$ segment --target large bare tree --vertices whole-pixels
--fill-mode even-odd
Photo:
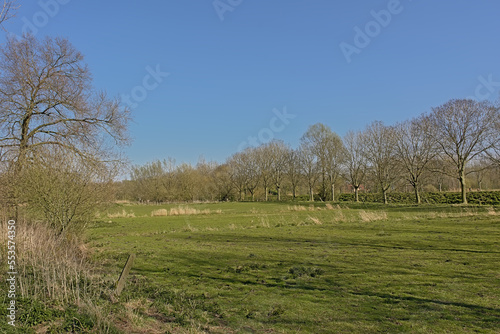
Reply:
[[[108,98],[105,92],[95,90],[92,85],[92,77],[82,54],[66,39],[48,37],[40,41],[33,36],[28,35],[19,40],[11,38],[0,49],[0,148],[6,153],[5,157],[16,162],[18,169],[39,148],[49,149],[56,146],[58,150],[75,153],[84,160],[105,160],[111,158],[109,154],[117,144],[124,144],[127,140],[127,125],[129,118],[129,111],[121,106],[118,100]]]
[[[462,197],[462,203],[467,204],[467,199],[466,176],[476,171],[468,168],[470,162],[487,152],[499,142],[499,132],[495,125],[498,119],[498,108],[488,101],[479,102],[471,99],[454,99],[438,107],[432,109],[432,113],[427,116],[427,120],[431,126],[426,134],[433,138],[437,144],[443,159],[454,168],[450,170],[445,170],[446,173],[457,178],[460,184]]]

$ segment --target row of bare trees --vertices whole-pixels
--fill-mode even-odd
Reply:
[[[159,202],[171,200],[244,200],[247,194],[254,201],[258,193],[267,202],[270,192],[276,195],[276,200],[281,200],[284,192],[294,198],[306,191],[309,199],[313,201],[316,196],[323,200],[335,201],[339,186],[346,192],[346,182],[354,193],[357,202],[359,189],[380,191],[386,204],[388,191],[412,187],[417,204],[421,201],[421,190],[433,183],[441,190],[443,181],[449,178],[458,180],[463,203],[467,203],[467,181],[473,174],[477,177],[499,166],[499,105],[486,101],[480,102],[473,100],[452,100],[434,109],[429,113],[389,127],[378,121],[373,122],[361,131],[350,131],[342,138],[325,125],[320,123],[311,126],[302,137],[298,148],[294,149],[281,141],[274,141],[233,154],[225,163],[221,164],[203,162],[194,167],[184,164],[178,167],[171,161],[155,162],[133,168],[131,181],[126,182],[128,190],[121,189],[122,195],[128,192],[128,198]]]

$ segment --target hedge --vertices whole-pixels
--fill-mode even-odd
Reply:
[[[461,204],[461,192],[429,192],[427,193],[421,193],[421,203],[440,204]],[[469,204],[490,205],[500,205],[500,191],[481,191],[479,192],[467,192],[467,199]],[[405,204],[411,204],[415,203],[415,197],[414,193],[388,193],[388,203]],[[360,202],[369,202],[382,203],[383,201],[382,193],[359,193],[358,197]],[[353,202],[355,199],[354,193],[345,193],[338,196],[338,201]]]

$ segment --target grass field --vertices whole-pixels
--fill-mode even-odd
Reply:
[[[396,206],[317,203],[315,207],[307,203],[224,203],[156,206],[118,205],[102,216],[102,221],[92,225],[87,233],[94,260],[104,263],[106,275],[116,280],[129,253],[137,253],[137,258],[118,307],[129,314],[126,331],[131,333],[196,332],[225,333],[500,333],[500,208],[451,206]]]

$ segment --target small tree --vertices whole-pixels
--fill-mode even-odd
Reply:
[[[135,196],[142,201],[152,201],[157,203],[162,202],[167,199],[167,190],[164,184],[164,180],[166,176],[166,172],[164,168],[164,163],[159,160],[155,160],[155,161],[147,163],[141,166],[133,166],[130,176],[135,185]]]
[[[283,141],[279,141],[275,140],[269,144],[271,157],[272,157],[271,169],[272,173],[272,180],[277,192],[277,200],[281,202],[281,194],[282,184],[284,180],[286,174],[286,170],[288,161],[288,156],[290,149]]]
[[[365,152],[372,176],[375,182],[379,187],[382,193],[384,204],[388,204],[387,193],[399,175],[398,168],[395,157],[395,139],[394,130],[390,127],[385,126],[384,124],[378,121],[375,121],[366,128],[363,133],[363,139],[365,146]]]
[[[273,177],[272,172],[273,174],[272,167],[273,163],[272,148],[271,143],[267,143],[260,146],[256,148],[249,150],[248,153],[253,156],[256,164],[260,173],[259,177],[265,194],[265,201],[268,201],[269,188],[272,182]]]
[[[344,150],[341,138],[327,126],[321,123],[317,123],[309,127],[305,134],[302,136],[301,141],[303,144],[308,146],[312,153],[316,155],[318,165],[322,183],[321,194],[326,201],[328,192],[331,192],[331,199],[335,201],[335,183],[340,173],[340,167],[343,159]]]
[[[319,176],[318,169],[318,164],[316,156],[309,145],[302,143],[299,149],[298,154],[300,163],[299,164],[305,179],[306,179],[309,191],[309,199],[312,203],[314,200],[314,188]]]
[[[295,199],[297,195],[297,189],[302,179],[302,176],[300,160],[300,154],[299,150],[290,149],[287,154],[286,158],[285,171],[287,179],[291,186],[293,199]]]
[[[361,132],[355,132],[349,131],[346,135],[344,139],[345,151],[344,170],[343,174],[345,179],[347,179],[354,189],[355,195],[355,201],[359,203],[359,189],[365,178],[367,165],[366,156],[364,149],[363,137]]]
[[[228,168],[229,177],[234,187],[238,192],[240,202],[243,199],[243,193],[245,189],[245,185],[247,184],[247,180],[248,176],[245,169],[246,169],[243,161],[242,152],[239,152],[234,154],[227,160],[226,164]]]
[[[419,192],[420,181],[428,166],[437,153],[435,142],[432,137],[427,135],[429,123],[423,117],[397,124],[394,128],[394,133],[396,137],[395,143],[396,157],[406,172],[408,182],[411,184],[414,190],[416,203],[420,204],[421,200]]]
[[[35,220],[39,218],[53,227],[58,233],[75,232],[80,232],[90,220],[94,218],[97,211],[112,198],[112,189],[111,184],[119,169],[111,169],[109,165],[100,162],[83,160],[76,153],[62,152],[54,147],[50,150],[40,151],[26,163],[20,173],[18,183],[18,198],[27,205],[27,211]]]

